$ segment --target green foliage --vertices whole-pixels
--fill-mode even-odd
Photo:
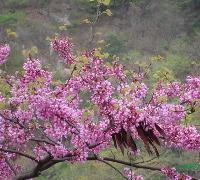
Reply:
[[[105,43],[106,41],[106,45],[107,47],[105,48],[105,52],[107,52],[112,55],[119,55],[121,51],[122,52],[123,52],[125,48],[125,44],[124,40],[120,39],[119,36],[118,36],[114,33],[109,33],[106,38]]]
[[[17,0],[6,0],[5,2],[6,6],[10,6],[14,7],[19,6],[24,6],[28,5],[31,1],[32,0],[19,0],[21,1]]]
[[[23,11],[18,11],[14,12],[7,12],[0,14],[0,25],[5,24],[13,24],[17,22],[23,21],[25,19],[26,15],[27,14]]]
[[[194,35],[198,38],[200,39],[200,26],[199,28],[195,28],[193,29],[194,31]]]
[[[162,64],[163,66],[168,68],[174,72],[176,77],[180,77],[180,78],[184,76],[190,72],[191,71],[190,68],[191,67],[189,58],[183,55],[175,54],[170,54],[166,59],[166,60],[165,62],[164,60]]]
[[[36,2],[35,0],[35,2],[32,0],[3,0],[6,7],[7,7],[14,10],[17,9],[22,8],[33,5],[36,6],[43,7],[47,5],[48,5],[51,0],[39,0]]]
[[[200,27],[200,0],[176,0],[176,4],[182,9],[185,9],[190,10],[190,15],[185,14],[187,18],[187,15],[190,22],[192,29],[192,30],[196,36],[196,32]]]
[[[129,51],[125,54],[124,54],[122,58],[122,62],[125,67],[130,67],[137,68],[139,64],[140,67],[141,66],[141,62],[137,61],[140,60],[141,60],[143,56],[139,51],[135,50],[131,50]],[[131,72],[127,71],[128,74]]]
[[[6,71],[10,73],[13,73],[17,71],[22,70],[22,66],[24,57],[22,55],[20,49],[16,48],[13,48],[9,57],[8,60],[5,65],[6,65]]]
[[[6,80],[0,79],[0,91],[4,97],[9,98],[10,96],[10,90],[11,90],[9,85],[4,81]],[[1,103],[0,105],[0,109],[2,109],[7,105],[2,102]]]
[[[196,8],[200,8],[200,0],[193,0],[193,3]]]
[[[83,7],[85,11],[91,14],[94,14],[96,12],[97,2],[96,0],[92,1],[88,0],[74,0],[76,1],[72,0],[70,0],[74,2],[72,3],[74,3],[78,6],[79,6]]]
[[[48,6],[48,4],[49,4],[51,0],[40,0],[39,2],[38,0],[39,6],[44,7]]]
[[[108,6],[110,4],[111,0],[97,0],[97,2],[106,6]],[[90,0],[91,1],[91,0]],[[93,0],[92,1],[93,1]]]
[[[176,0],[176,4],[177,3],[179,7],[184,8],[188,6],[189,4],[190,6],[193,0]]]
[[[184,79],[185,75],[190,73],[192,71],[191,68],[191,64],[190,59],[186,56],[178,54],[169,54],[162,62],[158,63],[156,63],[154,68],[153,69],[153,77],[157,79],[158,79],[160,75],[161,78],[161,79],[167,76],[168,80],[170,81],[174,79]],[[163,76],[161,76],[162,73]]]
[[[129,52],[125,54],[124,57],[124,58],[126,61],[130,61],[138,59],[141,57],[141,53],[140,52],[135,50],[130,50],[132,51],[127,51]]]
[[[176,0],[176,1],[180,7],[184,8],[188,8],[188,7],[193,9],[196,8],[200,8],[200,0]]]
[[[165,67],[161,67],[153,74],[153,78],[157,79],[156,80],[156,81],[161,80],[164,82],[174,81],[172,80],[176,79],[174,77],[173,71],[172,71],[169,69]]]
[[[192,28],[193,26],[194,31],[200,28],[200,15],[197,19],[196,18],[192,24]]]
[[[192,163],[190,164],[186,164],[176,165],[175,167],[178,171],[185,170],[194,170],[198,168],[198,164],[196,163]]]

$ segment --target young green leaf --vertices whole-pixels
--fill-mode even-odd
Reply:
[[[105,5],[106,6],[108,6],[109,5],[111,0],[97,0],[98,2]]]

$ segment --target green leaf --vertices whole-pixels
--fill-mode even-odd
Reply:
[[[108,6],[109,5],[111,0],[97,0],[98,2],[105,5],[106,6]]]
[[[198,164],[197,163],[193,163],[191,164],[184,164],[175,166],[176,169],[179,170],[193,170],[198,168]]]
[[[103,54],[104,58],[107,58],[111,55],[107,52]]]
[[[187,125],[187,124],[191,123],[193,118],[193,114],[189,114],[184,118],[186,119],[182,122]]]
[[[112,16],[112,13],[110,9],[108,9],[104,11],[105,14],[109,16]]]
[[[24,102],[20,104],[20,108],[23,110],[28,110],[28,103],[29,102],[25,101]]]
[[[2,102],[0,102],[0,110],[5,109],[6,105],[6,103]]]

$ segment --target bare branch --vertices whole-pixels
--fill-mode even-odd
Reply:
[[[4,119],[19,125],[20,127],[26,129],[26,127],[22,124],[16,120],[6,117],[2,114],[0,112],[0,116]]]
[[[99,18],[102,14],[100,10],[100,6],[101,6],[99,2],[97,5],[96,17],[95,20],[92,24],[90,28],[91,28],[91,39],[89,40],[89,44],[91,44],[93,42],[94,38],[94,29],[97,22],[98,22]]]
[[[122,172],[120,171],[115,167],[111,164],[103,160],[99,159],[97,160],[106,164],[112,168],[122,176],[123,178],[128,180],[128,178],[124,176]]]
[[[101,158],[102,160],[107,161],[108,161],[116,163],[125,165],[137,168],[144,169],[148,169],[154,171],[161,171],[161,168],[148,166],[144,165],[139,165],[124,161],[111,158],[105,157]],[[95,157],[88,157],[87,160],[99,160]]]
[[[55,146],[57,143],[50,142],[44,139],[32,138],[33,139],[29,139],[32,141],[45,143],[50,145]]]

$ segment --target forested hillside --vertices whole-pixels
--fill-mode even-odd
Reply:
[[[96,0],[0,0],[0,43],[5,43],[9,44],[12,50],[7,62],[2,66],[1,75],[6,71],[10,74],[17,74],[22,69],[22,65],[28,57],[37,58],[41,60],[44,68],[52,71],[54,76],[54,86],[65,81],[71,76],[70,71],[71,66],[65,66],[53,52],[50,46],[50,41],[58,36],[69,37],[74,46],[74,54],[95,49],[99,56],[105,59],[107,66],[111,66],[112,62],[120,62],[130,72],[137,72],[143,71],[147,78],[145,82],[150,87],[154,87],[157,81],[170,82],[174,81],[183,82],[187,75],[199,75],[200,71],[200,0],[111,0],[108,4],[104,3],[100,6]],[[187,174],[200,180],[199,152],[190,153],[178,148],[169,148],[159,147],[160,156],[152,155],[147,154],[142,142],[138,141],[137,144],[142,147],[138,156],[130,156],[128,153],[123,155],[120,150],[113,147],[103,151],[101,155],[128,161],[135,163],[149,165],[159,167],[164,166],[176,167],[178,172]],[[83,167],[81,163],[76,164],[60,163],[41,173],[42,176],[35,178],[39,180],[56,179],[67,180],[109,180],[122,179],[118,172],[114,171],[109,165],[93,162],[88,162]],[[155,171],[151,171],[144,169],[132,168],[136,174],[142,174],[145,179],[150,180],[161,180],[166,178]],[[194,113],[187,117],[184,122],[186,126],[189,124],[196,125],[197,129],[199,128],[200,113]],[[29,169],[33,165],[22,158],[17,160]],[[117,169],[123,169],[122,165],[116,165]],[[7,91],[0,84],[0,90]],[[89,94],[82,94],[82,96],[87,98]],[[31,145],[27,151],[31,151]]]
[[[23,50],[31,49],[33,46],[39,49],[38,54],[47,60],[49,55],[45,54],[48,50],[48,39],[52,37],[57,33],[66,35],[73,39],[73,41],[80,49],[84,49],[100,47],[104,49],[112,55],[120,56],[123,61],[133,62],[129,60],[139,59],[144,60],[156,55],[160,55],[167,59],[173,64],[174,59],[180,59],[178,65],[186,67],[181,71],[189,71],[192,60],[198,61],[199,56],[199,26],[200,22],[199,13],[199,5],[197,0],[183,1],[174,1],[166,0],[162,1],[156,0],[147,1],[143,0],[131,1],[113,1],[109,8],[112,12],[111,16],[103,14],[95,25],[95,29],[93,41],[91,43],[91,22],[95,21],[96,11],[96,6],[94,2],[89,2],[85,0],[60,0],[56,1],[46,0],[35,1],[27,0],[19,1],[11,0],[5,1],[1,0],[1,12],[0,19],[1,29],[0,34],[2,41],[8,42],[12,42],[13,46],[16,46],[15,52],[17,56],[21,56]],[[188,72],[178,72],[180,75]],[[166,66],[171,66],[167,64]]]

